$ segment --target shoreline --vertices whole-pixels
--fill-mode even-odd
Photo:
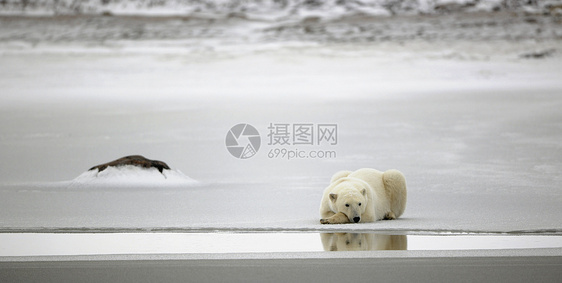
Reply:
[[[328,252],[324,251],[316,252],[260,252],[238,253],[199,253],[135,254],[115,254],[81,255],[37,256],[0,256],[0,263],[19,262],[56,262],[75,261],[79,262],[106,261],[152,261],[175,260],[248,260],[271,259],[281,260],[286,259],[358,259],[409,258],[413,259],[420,258],[467,258],[486,257],[493,258],[516,257],[536,257],[555,258],[559,257],[562,261],[562,248],[530,248],[526,249],[485,249],[463,250],[388,250],[366,251],[346,251]]]
[[[50,227],[24,228],[0,227],[0,234],[125,234],[136,234],[140,233],[149,234],[157,234],[164,233],[181,234],[185,233],[190,234],[220,233],[233,234],[274,233],[376,233],[398,235],[416,235],[439,236],[478,236],[482,235],[487,236],[558,236],[562,235],[562,229],[509,230],[509,231],[495,230],[497,231],[482,230],[458,229],[454,230],[442,229],[407,229],[402,228],[390,229],[392,228],[375,229],[371,226],[362,228],[356,227],[346,229],[347,226],[352,224],[342,224],[340,225],[325,225],[325,228],[300,228],[282,227],[278,228],[274,227],[254,228],[214,227],[140,227],[129,228],[125,227],[120,228],[114,227]]]

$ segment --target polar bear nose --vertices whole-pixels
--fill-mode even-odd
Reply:
[[[354,217],[353,220],[356,224],[357,223],[359,222],[361,218],[359,217]]]

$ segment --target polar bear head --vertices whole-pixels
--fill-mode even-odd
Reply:
[[[348,217],[349,221],[353,223],[357,223],[361,221],[362,214],[364,214],[367,207],[367,193],[365,188],[361,187],[358,188],[355,184],[346,182],[339,185],[344,187],[338,188],[338,193],[331,193],[329,196],[333,208],[335,208],[335,211],[344,213]]]
[[[368,250],[369,247],[368,242],[368,234],[350,233],[337,233],[334,241],[335,251],[355,251]]]

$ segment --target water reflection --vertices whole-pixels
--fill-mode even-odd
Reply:
[[[513,249],[562,248],[562,236],[556,235],[421,235],[394,235],[363,233],[309,233],[277,232],[255,233],[216,233],[212,232],[198,233],[183,232],[165,233],[62,233],[0,233],[0,257],[11,256],[75,255],[146,254],[187,254],[236,253],[314,252],[333,251],[424,250],[472,250]]]
[[[320,234],[323,246],[325,251],[352,251],[387,250],[407,250],[407,235],[390,235],[366,233],[322,233]]]

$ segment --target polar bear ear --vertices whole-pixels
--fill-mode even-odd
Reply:
[[[362,195],[365,196],[366,196],[366,190],[364,187],[361,191]]]
[[[333,202],[336,202],[337,198],[337,194],[333,193],[330,193],[329,198],[330,196],[330,200]]]

